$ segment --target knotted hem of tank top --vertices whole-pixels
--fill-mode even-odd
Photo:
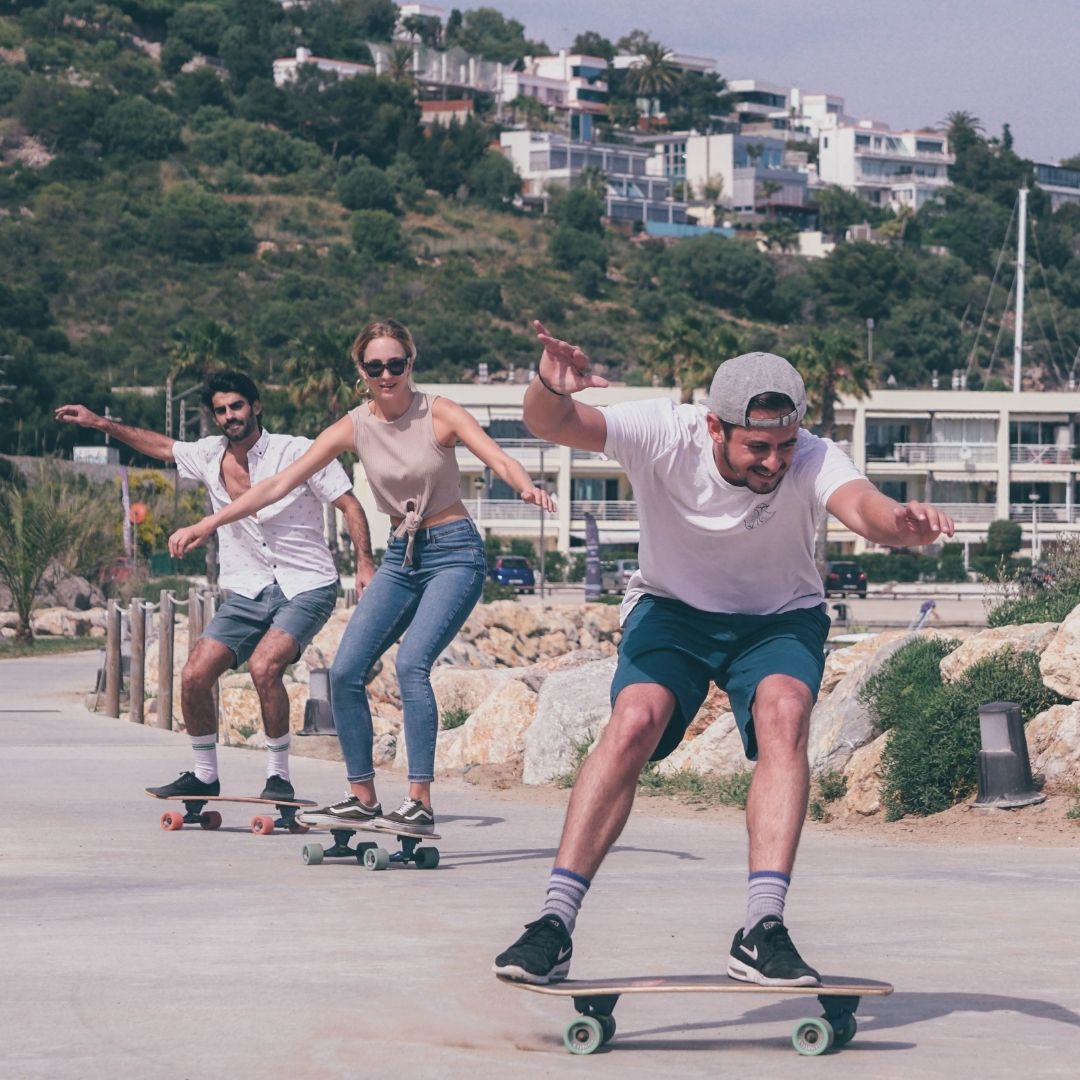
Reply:
[[[407,537],[403,562],[403,566],[412,566],[415,535],[421,525],[423,518],[416,508],[420,500],[408,500],[406,504],[406,511],[402,521],[394,531],[395,538]]]

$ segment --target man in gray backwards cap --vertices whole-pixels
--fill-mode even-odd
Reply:
[[[582,768],[572,794],[542,910],[517,941],[495,959],[494,971],[502,977],[535,983],[560,981],[569,973],[574,925],[586,890],[629,817],[640,769],[674,751],[714,682],[728,694],[748,759],[757,761],[746,809],[749,849],[748,910],[731,946],[726,970],[734,978],[763,985],[814,986],[820,976],[798,953],[784,924],[784,906],[809,796],[807,748],[810,715],[820,685],[829,620],[813,551],[820,521],[828,512],[875,545],[919,547],[954,533],[952,521],[930,504],[900,504],[878,491],[835,444],[800,428],[807,409],[804,383],[795,368],[778,355],[754,352],[722,362],[713,378],[706,407],[661,398],[594,408],[573,399],[577,391],[608,384],[590,371],[586,354],[535,324],[544,352],[524,400],[524,421],[536,437],[616,459],[632,484],[640,523],[639,568],[629,583],[621,610],[623,632],[611,690],[612,718]]]

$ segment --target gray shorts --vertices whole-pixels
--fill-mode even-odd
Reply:
[[[268,630],[272,628],[288,633],[297,643],[296,660],[333,613],[337,597],[337,584],[333,583],[299,593],[289,601],[277,583],[265,587],[254,599],[230,592],[202,635],[220,642],[232,651],[235,657],[234,667],[238,667],[247,661]]]

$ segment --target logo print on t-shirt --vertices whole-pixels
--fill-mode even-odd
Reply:
[[[769,503],[761,503],[752,509],[744,519],[744,525],[746,529],[751,530],[757,525],[767,523],[771,518],[775,516],[775,511],[771,511]]]

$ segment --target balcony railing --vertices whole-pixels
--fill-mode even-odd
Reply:
[[[469,498],[463,500],[463,504],[476,521],[483,522],[512,520],[521,522],[538,521],[542,511],[538,507],[526,504],[517,499],[502,499],[498,500]],[[548,515],[548,521],[553,522],[554,515]]]
[[[960,443],[894,443],[892,460],[900,463],[932,465],[945,464],[956,465],[995,464],[997,455],[997,443]]]
[[[636,522],[638,518],[636,501],[630,500],[576,500],[571,503],[571,520],[581,520],[587,512],[591,514],[599,521],[614,522]]]
[[[522,463],[527,470],[533,471],[539,467],[541,452],[545,455],[545,470],[556,467],[558,447],[546,441],[534,439],[497,439],[498,445],[510,455]],[[456,451],[459,466],[467,471],[484,469],[484,463],[462,444],[458,444]]]
[[[974,523],[979,524],[993,522],[997,517],[996,503],[941,503],[934,500],[934,505],[957,523]]]
[[[1010,462],[1014,464],[1056,465],[1058,466],[1072,464],[1074,460],[1074,446],[1070,444],[1063,445],[1051,444],[1015,444],[1010,446]]]
[[[1080,522],[1080,509],[1075,505],[1048,503],[1039,503],[1034,505],[1034,512],[1035,520],[1040,524],[1072,524]],[[1031,524],[1033,516],[1033,505],[1029,503],[1010,504],[1010,520],[1022,524]]]

